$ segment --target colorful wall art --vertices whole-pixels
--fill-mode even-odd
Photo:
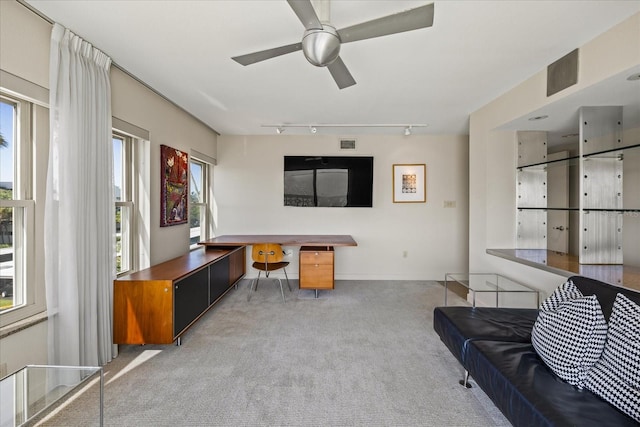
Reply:
[[[169,146],[161,145],[161,209],[160,226],[163,227],[187,223],[188,219],[188,181],[189,165],[188,154],[182,152]]]

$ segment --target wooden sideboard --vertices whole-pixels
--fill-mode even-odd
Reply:
[[[199,249],[182,256],[119,278],[114,281],[114,344],[168,344],[175,341],[180,346],[182,334],[210,308],[235,284],[245,275],[245,246],[237,247]]]

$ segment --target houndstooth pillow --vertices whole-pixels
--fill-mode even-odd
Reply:
[[[541,305],[540,309],[544,311],[554,311],[564,302],[575,299],[582,298],[583,294],[581,292],[573,282],[570,278],[569,280],[558,287]]]
[[[635,303],[622,294],[618,294],[614,303],[612,313],[610,318],[607,339],[602,356],[587,376],[584,386],[640,423],[640,306]]]
[[[607,324],[596,296],[584,296],[570,280],[555,290],[542,304],[532,331],[532,343],[537,353],[549,368],[559,377],[579,388],[584,388],[584,380],[588,372],[600,358],[604,347],[607,331]]]

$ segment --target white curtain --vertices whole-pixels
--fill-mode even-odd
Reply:
[[[111,59],[106,55],[59,24],[55,24],[52,31],[50,57],[50,141],[45,212],[45,279],[49,328],[49,363],[58,365],[85,366],[104,365],[116,356],[116,348],[112,343],[112,291],[115,274],[115,211],[113,195],[113,160],[110,73]]]

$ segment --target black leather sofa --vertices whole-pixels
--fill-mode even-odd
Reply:
[[[456,306],[452,307],[437,307],[434,311],[434,328],[444,343],[468,373],[514,426],[576,426],[583,427],[638,426],[637,422],[587,389],[579,389],[561,380],[540,359],[531,343],[531,331],[538,314],[538,309],[524,309]],[[614,286],[595,280],[575,275],[572,280],[584,295],[596,295],[608,322],[616,295],[621,293],[640,305],[640,293],[629,289]]]

